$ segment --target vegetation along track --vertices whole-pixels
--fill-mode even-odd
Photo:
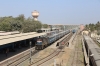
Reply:
[[[56,56],[59,55],[60,52],[61,52],[62,49],[63,49],[67,42],[68,42],[68,40],[71,38],[72,34],[71,32],[68,36],[64,38],[63,40],[61,40],[60,44],[63,44],[63,45],[60,45],[61,46],[51,53],[51,54],[49,54],[49,55],[43,58],[33,62],[35,62],[28,66],[40,66],[46,62],[48,61]],[[63,43],[64,43],[64,44]]]
[[[71,58],[70,56],[70,61],[68,66],[84,66],[84,58],[82,49],[82,45],[81,40],[82,36],[78,34],[77,34],[76,38],[74,40],[75,47],[74,48],[72,51]]]
[[[77,61],[78,57],[78,55],[79,51],[78,53],[79,48],[78,47],[78,43],[77,42],[79,41],[76,41],[76,46],[75,47],[74,54],[72,62],[71,66],[72,64],[72,66],[76,65],[77,66],[78,60]],[[78,36],[77,38],[79,39]],[[76,39],[75,38],[75,40],[76,40]]]

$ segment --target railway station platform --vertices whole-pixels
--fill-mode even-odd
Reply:
[[[36,32],[32,32],[30,33],[26,33],[13,35],[1,36],[0,37],[0,62],[9,58],[16,55],[17,54],[26,50],[30,48],[30,41],[31,43],[31,47],[34,47],[36,41],[35,38],[39,36],[45,35],[45,33],[41,33],[37,34]]]

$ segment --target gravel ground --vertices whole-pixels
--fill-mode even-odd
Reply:
[[[84,63],[84,58],[82,50],[81,37],[81,35],[77,35],[74,40],[70,48],[69,47],[65,47],[63,51],[65,52],[61,52],[58,56],[57,58],[56,56],[56,63],[57,65],[55,66],[85,66]],[[51,64],[47,66],[54,66],[54,63]]]
[[[84,58],[82,50],[81,37],[81,35],[77,35],[75,39],[74,40],[73,45],[75,45],[75,46],[71,52],[70,57],[68,61],[66,66],[85,66],[84,63]]]
[[[57,55],[55,59],[56,61],[56,66],[61,66],[59,65],[63,66],[66,66],[66,62],[67,62],[70,56],[70,53],[71,49],[67,48],[65,48],[58,56]],[[47,66],[54,66],[54,63],[50,64]]]
[[[52,62],[53,62],[53,63],[48,63],[48,65],[46,66],[54,66],[54,61],[55,58],[56,62],[57,65],[55,66],[85,66],[84,63],[84,58],[82,50],[81,37],[80,35],[77,35],[72,44],[71,47],[65,47],[61,53],[57,56],[54,58]],[[37,55],[32,57],[33,62],[41,58],[43,58],[50,54],[51,53],[56,49],[54,48],[46,48],[46,49],[36,54]],[[27,64],[24,65],[27,66]],[[27,62],[29,62],[28,60]],[[26,63],[25,61],[24,63]]]

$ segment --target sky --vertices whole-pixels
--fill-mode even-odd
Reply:
[[[40,15],[39,14],[38,20],[42,22],[42,23],[54,25],[57,24],[75,25],[84,24],[94,23],[94,24],[98,22],[96,21],[100,21],[100,0],[0,0],[0,17],[11,16],[16,17],[21,14],[25,14],[24,15],[26,18],[31,17],[32,17],[31,12],[35,10],[39,11]]]

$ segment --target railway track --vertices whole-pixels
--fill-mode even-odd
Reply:
[[[58,55],[61,54],[59,53],[63,51],[62,50],[67,43],[67,42],[70,38],[72,35],[73,34],[69,34],[68,36],[63,39],[60,43],[61,44],[60,47],[58,48],[53,52],[47,56],[43,58],[33,62],[32,63],[31,65],[28,66],[40,66],[48,61],[52,59]],[[63,46],[62,44],[63,42],[64,44]]]
[[[79,37],[77,36],[78,39],[76,43],[77,44],[75,48],[75,56],[74,61],[75,59],[74,63],[75,61],[77,62],[74,64],[72,65],[75,66],[76,63],[76,66],[78,66],[78,63],[79,53],[78,49],[79,51],[78,45]]]
[[[71,65],[71,66],[75,66],[76,65],[77,66],[77,62],[78,54],[77,49],[78,51],[77,47],[78,43],[75,47],[74,54],[73,55],[73,59]]]
[[[72,49],[70,54],[70,58],[68,59],[67,66],[85,66],[84,63],[84,57],[83,52],[81,38],[83,37],[78,33],[80,32],[77,32],[75,37],[73,41],[72,42],[72,48],[70,49]]]
[[[22,57],[15,61],[14,61],[7,66],[16,66],[23,62],[29,58],[30,58],[30,53],[28,53],[28,54]],[[36,49],[35,51],[31,53],[32,56],[38,52]],[[30,52],[30,51],[29,50],[29,52]]]
[[[56,50],[52,53],[45,57],[37,61],[35,61],[30,65],[28,66],[40,66],[44,63],[48,61],[58,55],[61,51],[61,49],[58,49]]]
[[[20,53],[22,54],[19,54],[16,56],[5,61],[1,63],[0,62],[0,66],[17,66],[18,65],[30,57],[30,48],[29,50],[25,50],[27,51]],[[32,56],[38,52],[40,51],[34,50],[31,55],[32,55]],[[32,48],[31,47],[31,49],[32,49]]]
[[[76,41],[75,45],[76,43],[75,48],[73,55],[71,66],[79,66],[80,64],[80,52],[81,52],[79,47],[80,41],[79,43],[80,39],[80,36],[79,35],[75,36],[78,38],[73,41]]]
[[[17,66],[26,60],[30,58],[30,49],[23,52],[9,59],[4,61],[5,61],[0,63],[0,66]],[[47,57],[45,57],[45,58],[48,58],[49,57],[49,58],[52,58],[58,55],[60,52],[61,49],[58,49],[53,52],[54,52],[47,56]],[[35,54],[40,51],[39,50],[35,50],[32,52],[32,57]],[[61,41],[61,43],[66,41],[66,38],[68,40],[68,37],[65,38]],[[44,59],[44,58],[39,60],[38,60],[38,62]],[[39,65],[43,63],[39,63]],[[70,37],[70,34],[69,37]],[[37,61],[35,62],[36,63]],[[45,61],[42,61],[45,62]],[[71,34],[72,35],[72,34]],[[32,48],[31,49],[32,49]],[[49,56],[50,56],[50,57]],[[34,64],[34,63],[33,63]]]

